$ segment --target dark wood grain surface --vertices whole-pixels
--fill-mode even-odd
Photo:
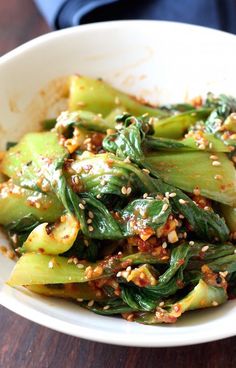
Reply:
[[[35,324],[20,317],[0,306],[0,368],[103,368],[107,367],[112,368],[179,368],[183,367],[192,368],[236,368],[236,337],[216,342],[194,346],[176,348],[148,349],[119,347],[91,342],[61,334]],[[50,31],[31,0],[0,0],[0,54],[3,54],[26,41],[37,36]]]

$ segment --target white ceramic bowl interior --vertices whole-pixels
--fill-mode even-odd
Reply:
[[[123,21],[95,24],[77,27],[48,34],[32,41],[3,56],[0,63],[0,149],[4,149],[6,140],[13,141],[20,138],[26,131],[38,129],[38,122],[48,115],[53,114],[51,110],[53,105],[56,112],[60,109],[58,103],[65,93],[64,76],[77,73],[94,77],[101,77],[120,89],[155,102],[180,102],[199,95],[204,95],[208,92],[236,94],[236,37],[225,33],[204,28],[168,22],[134,21]],[[15,263],[0,255],[0,303],[15,312],[31,320],[59,331],[92,340],[115,344],[135,346],[175,346],[210,341],[234,335],[236,331],[236,301],[230,301],[222,307],[189,313],[183,316],[175,325],[145,326],[128,322],[119,318],[99,316],[91,313],[70,302],[37,296],[29,292],[12,289],[4,284]],[[2,237],[1,244],[6,241]]]

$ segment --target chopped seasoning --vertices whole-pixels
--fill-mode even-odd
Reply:
[[[178,236],[175,230],[173,230],[166,236],[168,237],[168,241],[171,243],[174,243],[178,241],[178,239],[179,241]]]

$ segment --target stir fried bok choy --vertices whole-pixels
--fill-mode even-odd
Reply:
[[[204,308],[215,307],[236,296],[236,101],[232,96],[208,94],[205,99],[196,99],[191,102],[155,107],[117,90],[102,80],[74,75],[69,78],[68,111],[64,111],[57,118],[44,121],[42,131],[27,134],[18,142],[9,144],[5,152],[1,152],[0,175],[0,222],[8,236],[15,253],[17,261],[7,284],[13,287],[24,287],[35,293],[70,299],[93,312],[104,315],[119,315],[128,320],[145,324],[174,323],[186,311]]]

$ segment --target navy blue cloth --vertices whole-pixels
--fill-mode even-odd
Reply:
[[[81,24],[110,20],[131,19],[151,19],[176,21],[205,26],[222,30],[236,34],[236,0],[34,0],[38,7],[50,26],[55,29],[65,28]]]

